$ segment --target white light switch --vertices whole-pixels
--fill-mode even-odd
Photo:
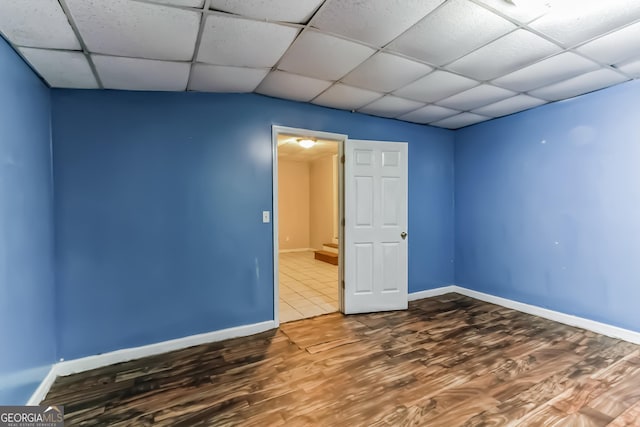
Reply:
[[[262,222],[265,223],[269,223],[270,221],[270,211],[263,211],[262,214]]]

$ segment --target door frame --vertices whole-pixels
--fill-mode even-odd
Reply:
[[[277,139],[280,134],[292,135],[298,137],[306,137],[333,140],[337,142],[338,146],[338,194],[339,216],[339,255],[337,288],[340,312],[344,312],[344,289],[342,285],[344,277],[344,174],[344,165],[343,160],[345,145],[349,136],[342,134],[276,125],[272,125],[272,227],[273,249],[273,292],[274,298],[273,317],[276,328],[280,325],[279,316],[279,236],[278,195],[278,148]]]

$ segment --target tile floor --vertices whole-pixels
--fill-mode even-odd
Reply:
[[[338,267],[315,259],[312,251],[301,252],[279,253],[279,292],[280,298],[279,315],[281,323],[338,311]]]

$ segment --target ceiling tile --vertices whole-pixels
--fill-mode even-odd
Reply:
[[[437,70],[432,73],[394,92],[394,94],[407,98],[425,102],[434,102],[465,90],[481,84],[474,80],[441,70]]]
[[[469,54],[449,65],[448,68],[470,77],[480,80],[489,80],[501,75],[511,72],[562,50],[558,46],[526,30],[519,29]]]
[[[632,76],[636,78],[640,78],[640,59],[632,61],[619,66],[619,69],[625,73]]]
[[[350,110],[355,110],[383,96],[382,93],[372,91],[350,86],[340,83],[334,85],[314,99],[312,103],[320,105],[339,109]]]
[[[614,64],[633,58],[640,56],[640,22],[607,35],[588,43],[577,49],[580,52],[603,63],[610,64]]]
[[[237,93],[248,92],[252,92],[260,83],[268,73],[269,69],[261,69],[238,67],[220,66],[204,64],[193,64],[189,86],[189,90],[212,92],[233,92]]]
[[[308,102],[330,86],[331,82],[289,73],[281,71],[272,71],[267,76],[258,87],[256,91],[261,94],[298,101]]]
[[[326,5],[322,7],[312,21],[313,26],[322,30],[338,34],[380,47],[384,46],[402,33],[445,1],[443,0],[372,0],[364,1],[342,0],[327,0]]]
[[[573,77],[577,75],[597,69],[599,65],[581,56],[571,52],[564,52],[557,55],[534,64],[497,79],[493,81],[493,84],[517,91],[527,91]]]
[[[459,111],[435,105],[427,105],[427,106],[398,117],[401,120],[423,124],[434,122],[460,113]]]
[[[20,46],[77,50],[82,49],[61,7],[57,0],[20,0],[18,1],[0,1],[0,31],[14,44]]]
[[[541,16],[549,11],[549,6],[543,1],[531,1],[529,0],[513,2],[502,0],[478,0],[482,3],[493,9],[522,23],[527,23]]]
[[[282,56],[298,34],[299,29],[278,24],[220,15],[209,15],[206,19],[205,27],[197,57],[199,61],[220,65],[237,66],[244,66],[256,68],[272,67]]]
[[[563,0],[552,0],[549,13],[530,24],[531,27],[553,38],[568,47],[583,42],[640,18],[640,2],[636,0],[616,0],[615,2],[599,0],[582,0],[578,2]]]
[[[161,4],[166,4],[170,5],[186,7],[200,8],[204,5],[204,0],[150,0],[151,2]]]
[[[452,129],[456,129],[460,128],[481,122],[492,119],[488,117],[472,113],[465,112],[448,118],[431,123],[434,126],[447,128]]]
[[[186,91],[190,68],[190,63],[153,60],[134,58],[115,57],[98,55],[92,55],[93,62],[104,87],[108,89],[166,91]]]
[[[489,105],[473,110],[473,113],[491,117],[498,117],[526,110],[547,103],[546,101],[523,94],[520,94],[515,96]]]
[[[236,0],[211,0],[211,9],[217,10],[244,16],[272,21],[276,21],[298,23],[306,23],[324,0],[244,0],[240,1]]]
[[[489,85],[490,84],[483,84],[481,85],[445,99],[438,102],[439,105],[459,110],[472,110],[481,106],[487,105],[512,96],[515,95],[515,92]]]
[[[426,65],[388,53],[381,52],[372,56],[346,76],[342,81],[348,84],[365,88],[385,92],[390,92],[409,83],[430,72],[432,68]]]
[[[533,96],[552,101],[570,98],[576,96],[620,83],[629,79],[616,72],[608,69],[601,69],[586,74],[529,92]]]
[[[465,0],[450,0],[441,7],[429,15],[390,44],[388,48],[436,65],[443,65],[516,28],[514,24],[480,6]]]
[[[127,0],[66,0],[72,16],[88,49],[93,53],[99,53],[123,56],[170,60],[192,60],[201,14],[187,10]]]
[[[24,48],[19,49],[25,58],[38,72],[48,83],[51,87],[64,88],[94,89],[98,88],[98,84],[94,76],[87,59],[83,53],[78,52]]]
[[[312,31],[305,31],[299,36],[285,55],[279,65],[279,69],[326,80],[337,80],[353,69],[374,53],[374,49],[342,39]]]
[[[378,116],[394,118],[424,106],[424,104],[419,102],[408,100],[391,95],[387,95],[373,102],[358,110],[360,112]]]

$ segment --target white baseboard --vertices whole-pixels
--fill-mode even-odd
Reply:
[[[408,295],[408,300],[411,301],[438,296],[448,293],[455,292],[457,287],[453,285],[441,287],[438,288],[421,291],[410,293]]]
[[[198,345],[239,337],[251,335],[277,328],[275,322],[271,320],[254,324],[246,325],[170,340],[143,346],[118,350],[112,352],[60,362],[53,365],[51,370],[31,397],[27,404],[32,405],[37,405],[43,400],[57,376],[63,376],[95,369],[101,367],[186,348]]]
[[[634,331],[576,316],[520,302],[476,291],[458,286],[454,286],[456,292],[473,298],[492,303],[523,312],[534,315],[565,324],[578,327],[611,337],[621,339],[636,344],[640,344],[640,332]]]
[[[288,253],[301,252],[314,251],[317,249],[309,248],[298,248],[296,249],[281,249],[280,248],[279,253]]]
[[[491,303],[565,324],[585,329],[590,331],[636,344],[640,344],[640,332],[630,330],[603,323],[580,317],[508,299],[476,291],[455,285],[424,291],[409,294],[409,301],[441,295],[446,293],[453,292],[483,301]]]
[[[57,376],[58,376],[55,371],[55,363],[49,371],[38,387],[31,396],[25,405],[34,406],[39,405],[42,400],[46,397],[46,395],[53,384]]]

